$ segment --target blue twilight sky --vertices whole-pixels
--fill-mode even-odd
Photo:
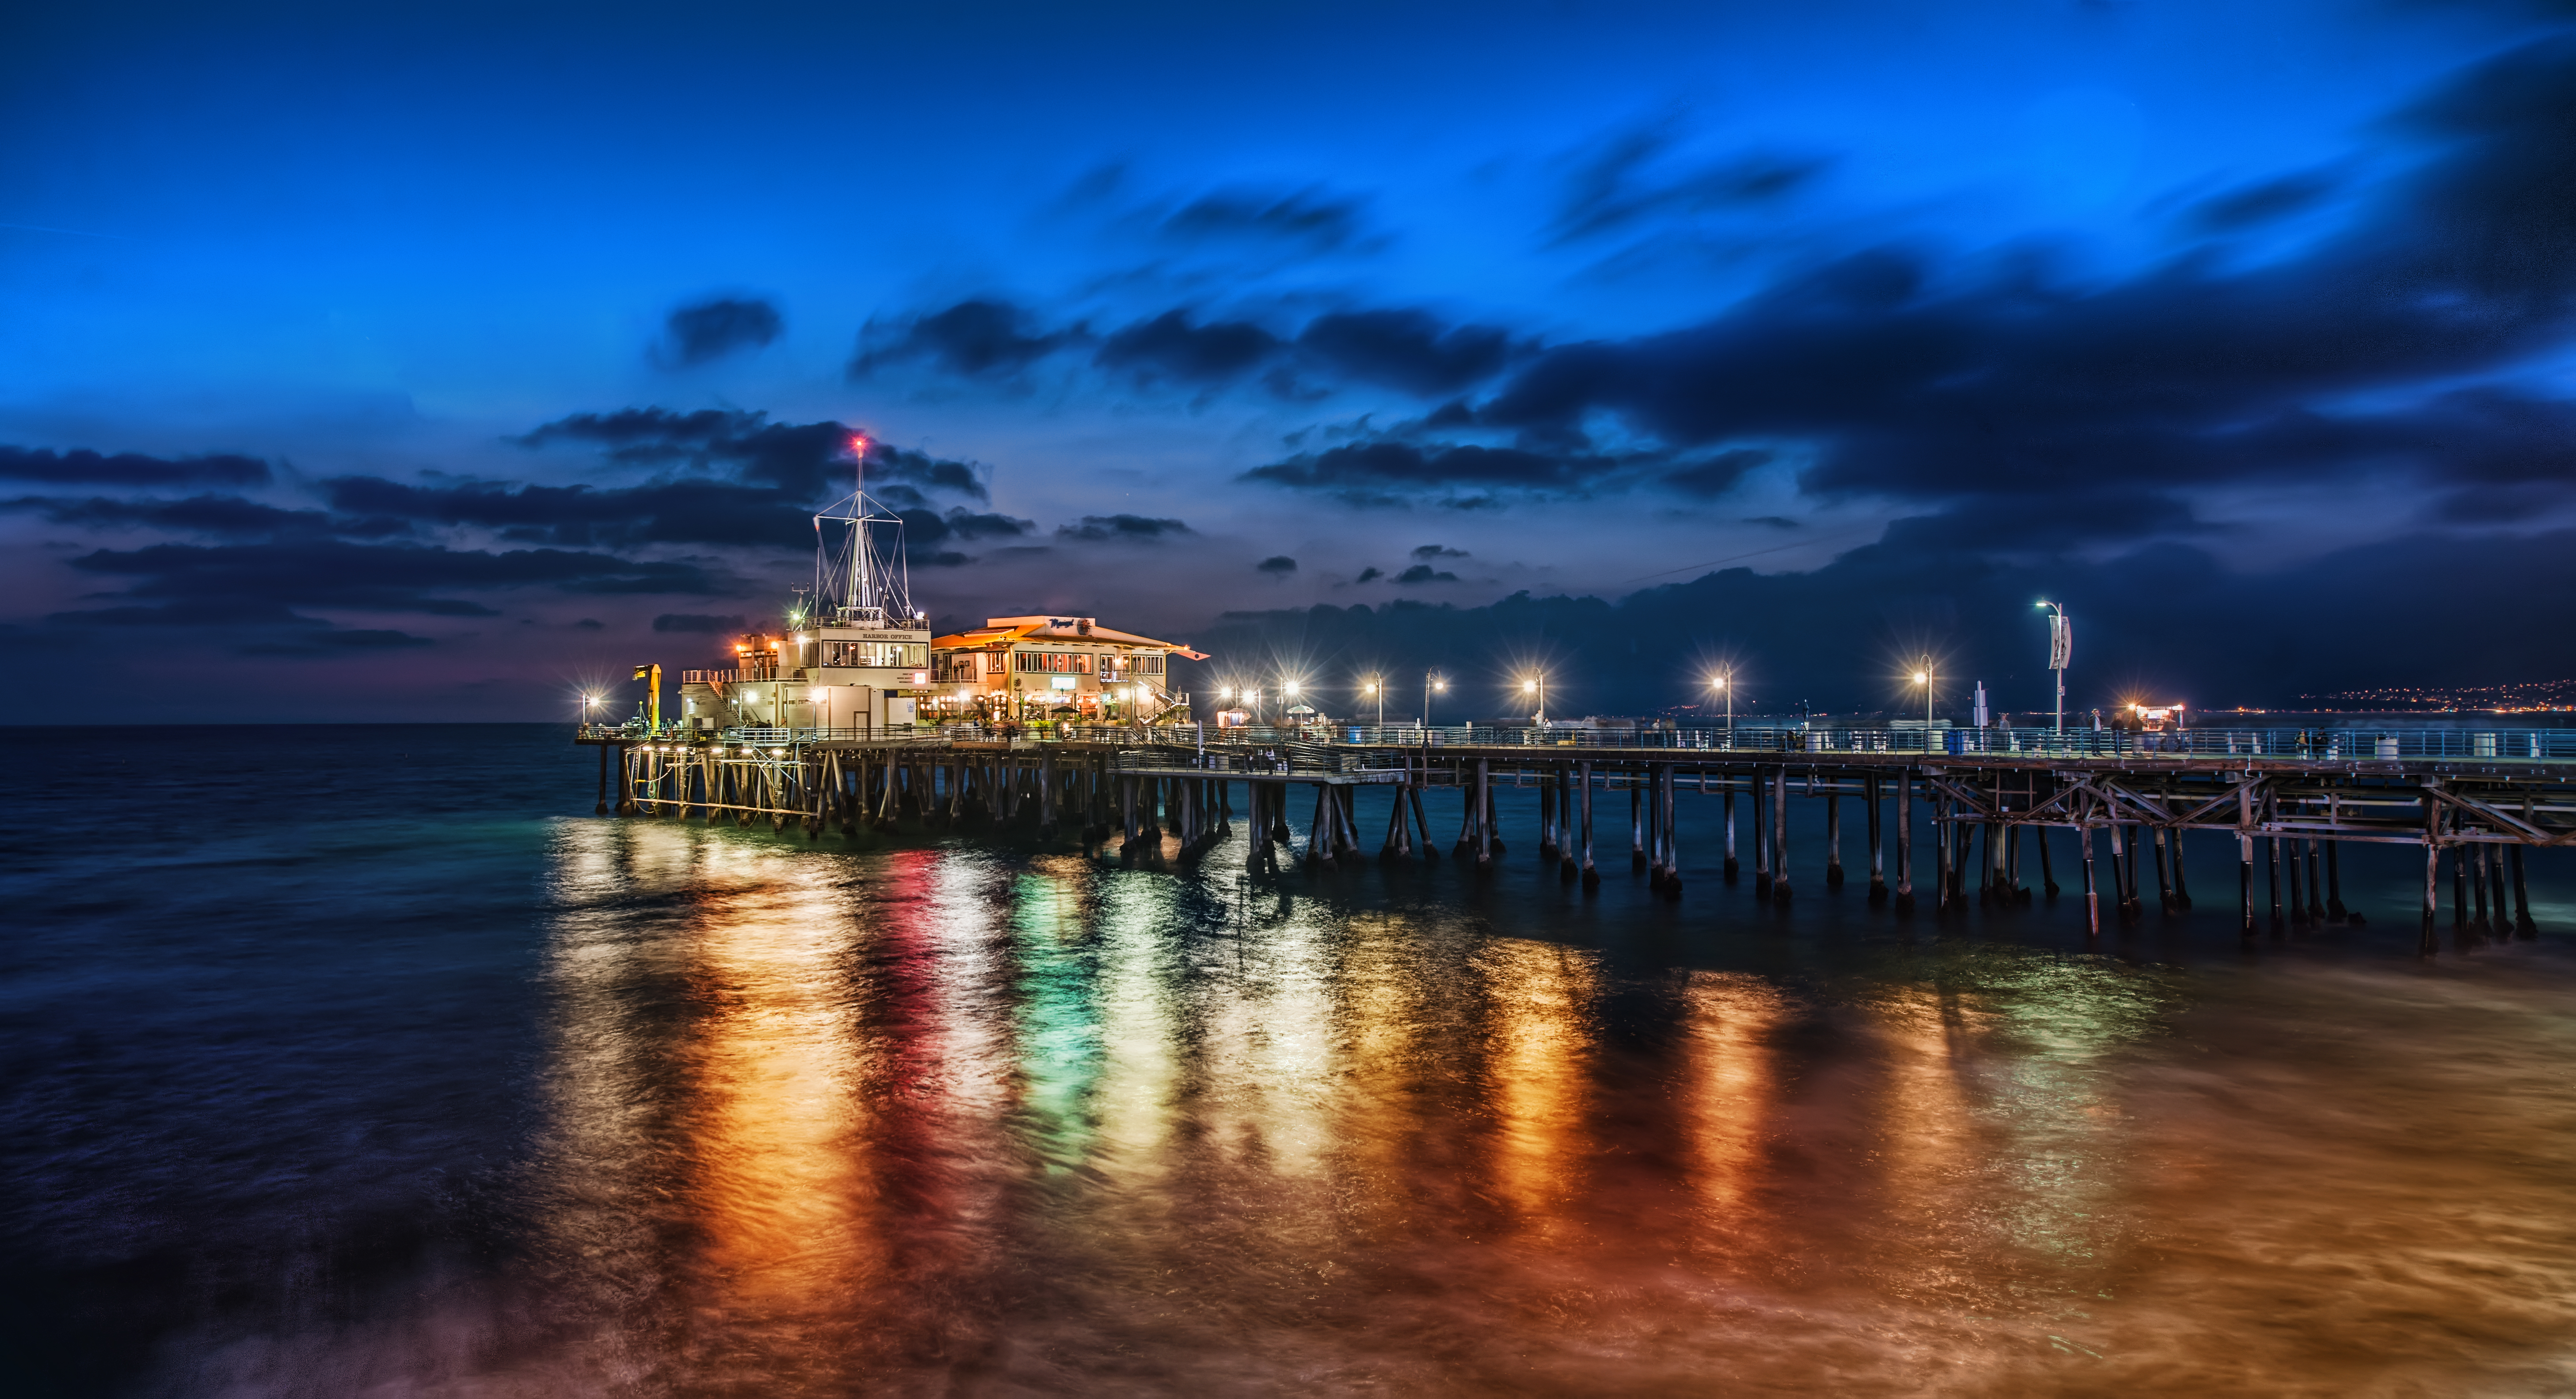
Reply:
[[[943,621],[1075,611],[1215,650],[1210,677],[1447,665],[1476,694],[1533,663],[1561,676],[1562,707],[1633,711],[1685,702],[1712,664],[1741,667],[1749,699],[1885,706],[1898,656],[1928,649],[2017,709],[2045,703],[2036,596],[2076,608],[2079,705],[2139,689],[2220,705],[2386,685],[2544,680],[2576,674],[2569,550],[2576,537],[2576,19],[2552,5],[1961,3],[1795,5],[659,7],[22,7],[0,22],[0,641],[16,665],[81,679],[18,688],[6,718],[559,718],[569,689],[644,660],[696,664],[808,574],[809,513],[847,480],[846,427],[878,441],[870,475],[908,515],[917,599]]]

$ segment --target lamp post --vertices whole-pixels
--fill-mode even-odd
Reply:
[[[2036,606],[2050,609],[2050,668],[2055,672],[2056,690],[2055,731],[2062,734],[2064,729],[2065,672],[2071,659],[2071,626],[2064,607],[2051,601],[2041,600]]]
[[[1281,694],[1283,705],[1280,716],[1282,721],[1289,721],[1288,710],[1294,707],[1293,703],[1298,695],[1300,688],[1299,682],[1292,679],[1283,679],[1281,686]]]
[[[1731,674],[1710,677],[1710,686],[1722,693],[1725,703],[1725,748],[1732,750],[1732,697]]]
[[[1922,668],[1913,675],[1913,681],[1925,689],[1926,713],[1924,729],[1924,751],[1931,752],[1931,744],[1933,704],[1932,668],[1928,659]]]
[[[1445,692],[1446,686],[1445,678],[1438,671],[1426,671],[1424,681],[1423,727],[1427,730],[1432,726],[1432,713],[1431,696],[1437,692]]]
[[[1545,679],[1543,672],[1524,680],[1522,688],[1525,694],[1536,693],[1537,711],[1534,717],[1537,727],[1544,730],[1546,722]]]
[[[599,695],[586,693],[582,695],[582,723],[585,728],[595,723],[593,710],[602,702]]]
[[[1377,725],[1381,730],[1384,726],[1384,686],[1381,678],[1372,676],[1362,687],[1362,695],[1375,697],[1377,704]]]

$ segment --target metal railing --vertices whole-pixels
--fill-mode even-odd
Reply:
[[[1008,726],[960,723],[893,729],[850,726],[831,728],[736,727],[710,732],[667,724],[657,733],[634,720],[622,725],[587,725],[578,730],[583,739],[797,746],[823,740],[906,741],[933,744],[1010,741],[1017,748],[1071,741],[1156,752],[1151,761],[1169,765],[1179,749],[1230,754],[1228,770],[1245,771],[1242,754],[1298,770],[1340,770],[1336,753],[1366,748],[1526,747],[1564,749],[1684,750],[1721,753],[1887,753],[1891,754],[2104,757],[2262,757],[2325,761],[2419,759],[2576,762],[2576,729],[2321,728],[2279,729],[2209,727],[2155,732],[2032,728],[1895,729],[1880,727],[1777,726],[1721,728],[1546,728],[1467,725],[1433,727],[1340,725],[1210,727],[1201,724]]]

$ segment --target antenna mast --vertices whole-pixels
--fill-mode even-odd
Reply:
[[[853,434],[850,445],[854,460],[854,492],[813,517],[817,535],[815,597],[837,599],[833,624],[856,627],[906,627],[916,620],[909,601],[901,516],[867,497],[864,491],[864,457],[870,441],[862,434]],[[839,540],[826,536],[823,527],[827,521],[848,526]]]

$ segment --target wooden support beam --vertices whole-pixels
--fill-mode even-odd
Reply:
[[[1911,876],[1913,780],[1910,769],[1899,769],[1897,775],[1897,870],[1898,886],[1894,902],[1895,912],[1906,913],[1913,911],[1915,899]]]

